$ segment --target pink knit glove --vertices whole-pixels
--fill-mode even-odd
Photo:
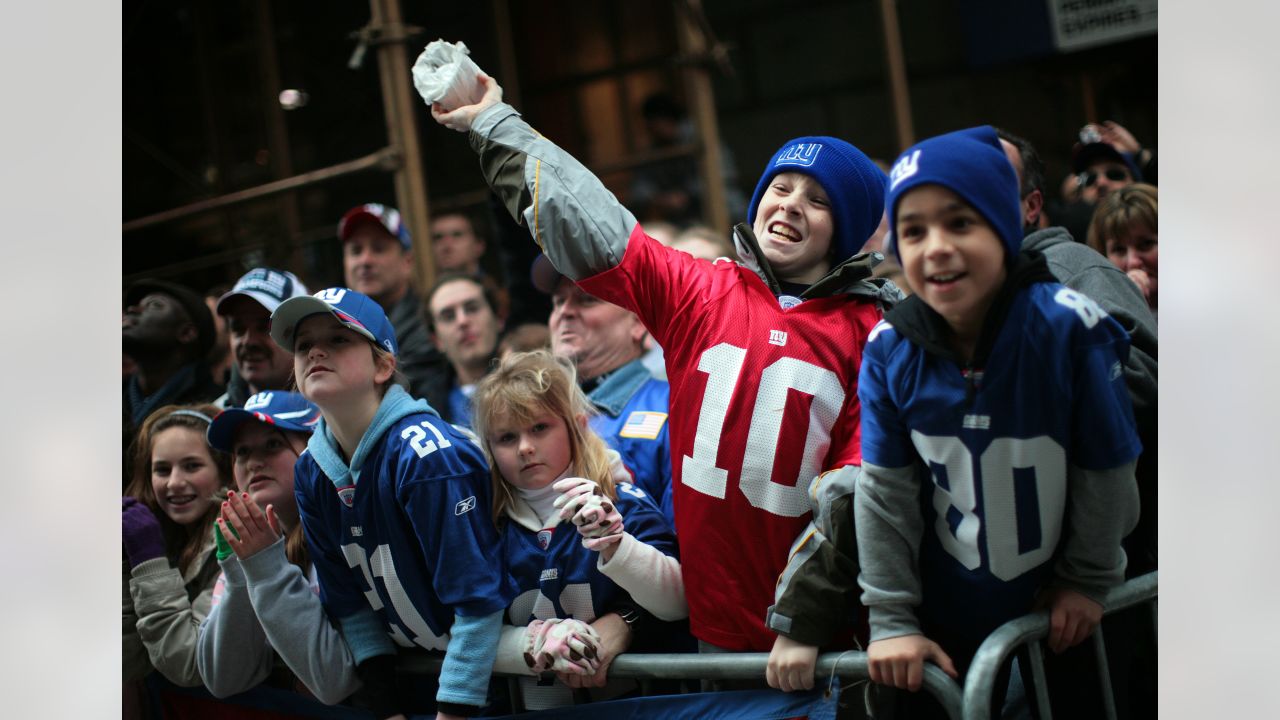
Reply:
[[[583,675],[593,675],[599,667],[598,650],[603,640],[589,624],[573,619],[552,618],[547,620],[534,620],[529,624],[525,637],[524,661],[537,674],[549,671]]]
[[[567,478],[557,482],[552,487],[562,494],[553,505],[560,508],[560,517],[573,523],[583,538],[582,544],[589,549],[597,551],[621,540],[624,527],[623,519],[614,503],[604,496],[597,483],[586,478]]]

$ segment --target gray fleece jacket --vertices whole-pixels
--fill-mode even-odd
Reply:
[[[1156,321],[1136,284],[1121,270],[1092,248],[1074,240],[1064,227],[1051,227],[1028,234],[1023,240],[1022,248],[1043,254],[1050,271],[1058,282],[1093,299],[1129,333],[1131,342],[1129,356],[1124,366],[1124,373],[1134,409],[1140,416],[1148,411],[1155,412],[1157,405],[1157,361],[1158,349]]]

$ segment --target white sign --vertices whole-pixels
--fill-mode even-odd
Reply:
[[[1047,0],[1056,46],[1059,51],[1071,51],[1132,38],[1157,32],[1158,0]]]

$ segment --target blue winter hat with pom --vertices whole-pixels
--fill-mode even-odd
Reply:
[[[912,189],[925,184],[936,184],[945,187],[958,195],[984,217],[1002,242],[1009,261],[1019,253],[1022,242],[1022,216],[1017,175],[1003,149],[995,130],[989,126],[979,126],[949,133],[924,140],[909,148],[900,155],[890,172],[888,198],[890,241],[895,255],[901,264],[896,227],[896,209],[900,198]]]
[[[838,264],[857,254],[880,223],[884,207],[886,176],[866,155],[848,142],[830,136],[804,136],[787,141],[771,158],[757,184],[748,209],[747,223],[754,224],[761,199],[774,176],[786,172],[797,172],[816,178],[830,198],[833,222],[833,265]]]

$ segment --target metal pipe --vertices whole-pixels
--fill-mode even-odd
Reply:
[[[913,144],[914,133],[910,101],[901,35],[896,8],[895,0],[880,0],[880,7],[890,93],[895,125],[895,130],[900,152]]]
[[[342,163],[240,191],[234,192],[125,222],[122,226],[122,232],[126,233],[221,208],[290,191],[329,180],[374,169],[393,171],[401,165],[400,154],[395,149],[388,147],[366,156]]]
[[[381,33],[381,40],[377,46],[379,73],[389,145],[402,150],[404,163],[395,171],[394,181],[397,206],[410,230],[414,252],[415,274],[419,288],[429,287],[434,278],[434,261],[429,235],[429,213],[426,181],[415,113],[416,104],[422,102],[413,87],[406,47],[409,40],[402,18],[399,0],[371,0],[371,27]]]
[[[977,651],[967,673],[964,691],[964,708],[967,717],[989,717],[995,682],[999,669],[1016,648],[1029,642],[1047,638],[1050,627],[1049,613],[1043,610],[1010,621],[1000,626],[985,639]],[[1104,604],[1104,616],[1138,604],[1154,602],[1158,595],[1158,572],[1151,572],[1128,581],[1108,592]]]

